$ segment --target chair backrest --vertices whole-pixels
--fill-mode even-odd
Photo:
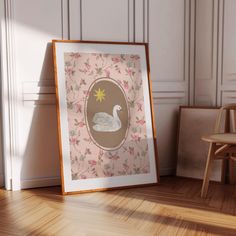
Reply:
[[[223,120],[223,116],[225,121],[224,124],[224,132],[228,132],[227,133],[231,132],[236,133],[236,104],[229,104],[221,107],[217,117],[214,132],[217,133],[221,133],[222,128],[221,130]]]

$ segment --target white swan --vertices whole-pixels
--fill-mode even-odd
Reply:
[[[113,108],[113,116],[110,115],[104,112],[100,112],[96,113],[95,114],[92,121],[96,124],[92,126],[95,131],[102,132],[113,132],[117,131],[122,127],[121,122],[117,113],[117,111],[119,111],[122,109],[120,105],[115,105]]]

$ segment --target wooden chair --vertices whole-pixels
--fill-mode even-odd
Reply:
[[[214,133],[210,135],[202,137],[202,140],[210,143],[207,159],[204,176],[201,193],[201,197],[206,197],[209,185],[209,180],[212,162],[217,159],[221,159],[225,160],[229,159],[232,165],[232,161],[236,161],[236,133],[235,129],[236,119],[236,104],[228,104],[230,105],[223,106],[220,110],[216,121]],[[223,118],[225,119],[223,132],[221,131],[222,127]]]

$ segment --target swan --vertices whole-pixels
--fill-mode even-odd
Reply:
[[[109,114],[104,112],[100,112],[96,113],[95,114],[92,120],[95,125],[93,125],[93,129],[96,131],[101,132],[113,132],[118,131],[121,127],[121,122],[117,113],[117,111],[121,111],[121,109],[122,109],[120,105],[115,105],[113,108],[113,116]]]

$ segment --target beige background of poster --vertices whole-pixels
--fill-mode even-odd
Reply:
[[[127,102],[124,93],[119,85],[113,79],[109,78],[102,78],[97,80],[91,85],[87,99],[85,107],[85,116],[87,121],[86,124],[88,128],[88,131],[94,140],[96,145],[103,149],[109,149],[113,150],[119,147],[125,140],[127,134],[129,123],[129,114]],[[112,132],[99,132],[94,130],[93,127],[96,124],[92,121],[95,114],[100,112],[104,112],[112,116],[113,116],[113,107],[116,105],[120,105],[122,109],[121,111],[118,111],[118,116],[121,122],[121,127],[118,131]],[[96,101],[95,92],[100,89],[105,91],[105,96],[104,100],[100,101]]]

